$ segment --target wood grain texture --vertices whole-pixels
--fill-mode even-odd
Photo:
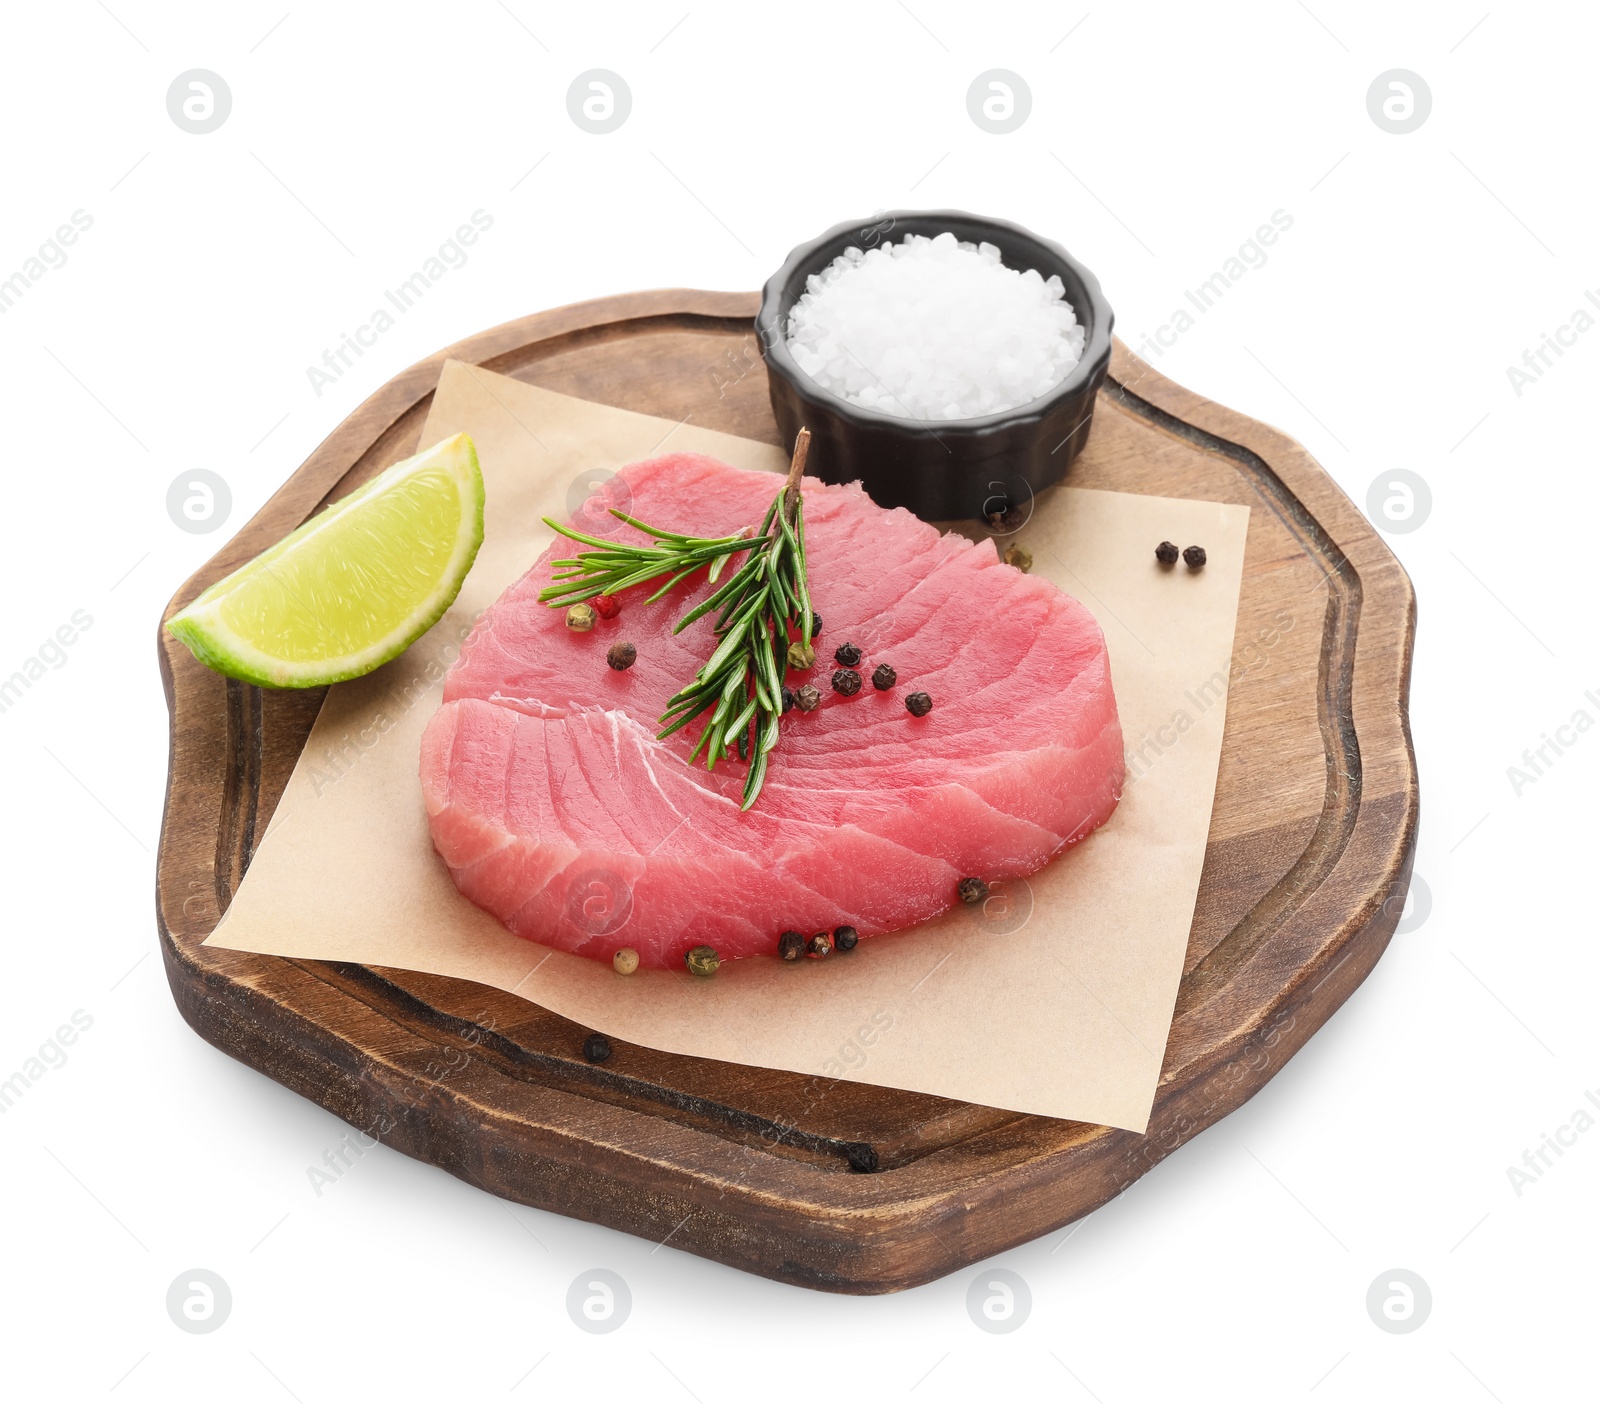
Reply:
[[[322,701],[322,691],[270,692],[219,678],[161,630],[158,647],[171,716],[170,773],[158,866],[158,927],[168,978],[182,1014],[205,1039],[397,1148],[511,1200],[595,1221],[789,1283],[867,1294],[914,1286],[1059,1227],[1096,1208],[1266,1083],[1368,974],[1399,921],[1415,843],[1419,798],[1406,714],[1415,602],[1404,572],[1359,512],[1302,448],[1284,435],[1169,383],[1119,345],[1073,485],[1241,502],[1252,509],[1225,739],[1207,858],[1153,1118],[1147,1135],[982,1108],[917,1094],[619,1046],[602,1067],[582,1060],[584,1029],[498,990],[434,976],[204,949],[265,830]],[[589,399],[776,443],[749,294],[660,290],[534,314],[469,339],[400,374],[355,411],[222,551],[177,592],[163,619],[317,510],[414,450],[446,357]],[[1159,738],[1128,738],[1130,750],[1159,764]]]

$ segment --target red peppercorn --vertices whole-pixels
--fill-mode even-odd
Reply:
[[[597,613],[601,618],[609,620],[617,617],[620,611],[620,603],[614,595],[602,594],[593,599],[592,603]]]

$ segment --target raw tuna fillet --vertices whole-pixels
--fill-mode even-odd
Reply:
[[[420,772],[434,844],[462,893],[528,939],[601,960],[630,945],[647,966],[681,968],[687,949],[708,943],[725,959],[775,952],[783,930],[811,933],[853,924],[863,938],[914,925],[952,906],[962,877],[1003,878],[1031,874],[1110,817],[1124,777],[1122,741],[1103,636],[1090,612],[1052,584],[1000,563],[992,544],[942,534],[904,510],[881,510],[857,487],[804,482],[810,590],[823,623],[810,680],[824,693],[818,710],[785,714],[763,791],[751,811],[739,812],[745,764],[725,758],[713,773],[684,763],[705,718],[658,742],[658,718],[671,694],[692,679],[715,645],[710,616],[673,637],[672,624],[708,592],[704,572],[651,606],[643,588],[624,593],[619,616],[576,634],[537,595],[551,580],[550,560],[582,549],[562,539],[482,617],[445,680],[443,704],[423,735]],[[591,534],[642,542],[640,535],[605,512],[614,504],[663,529],[717,536],[759,524],[782,479],[685,453],[628,466],[585,504],[578,526]],[[848,640],[863,649],[861,692],[849,699],[832,691],[833,650]],[[606,666],[608,645],[624,639],[637,645],[637,664],[621,673]],[[879,693],[869,679],[880,662],[896,668],[898,684]],[[903,701],[912,690],[932,695],[932,713],[914,718]]]

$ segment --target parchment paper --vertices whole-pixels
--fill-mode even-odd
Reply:
[[[1215,791],[1249,509],[1236,505],[1063,488],[1042,495],[1017,538],[1032,551],[1035,569],[1084,601],[1105,629],[1130,764],[1128,786],[1112,821],[1032,878],[1004,885],[983,908],[959,908],[914,930],[865,941],[854,953],[791,965],[758,957],[727,964],[710,980],[664,970],[619,977],[606,965],[520,940],[458,894],[431,844],[418,779],[419,736],[441,697],[440,679],[475,617],[530,565],[552,536],[539,517],[567,515],[595,478],[658,452],[695,449],[742,467],[782,471],[786,457],[772,446],[562,396],[460,363],[446,364],[421,441],[424,447],[460,430],[475,438],[487,486],[486,540],[454,608],[405,655],[370,676],[332,688],[259,850],[211,944],[246,951],[428,971],[497,986],[620,1041],[681,1053],[924,1092],[980,1104],[1143,1131],[1153,1101],[1191,922]],[[1201,573],[1157,568],[1152,549],[1162,539],[1205,545],[1210,561]]]

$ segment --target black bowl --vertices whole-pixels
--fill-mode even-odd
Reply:
[[[806,472],[831,483],[861,482],[874,501],[885,507],[903,506],[927,520],[978,518],[1030,505],[1035,493],[1060,481],[1088,438],[1097,389],[1109,368],[1113,315],[1095,276],[1059,246],[1016,225],[957,211],[891,211],[865,222],[845,223],[795,250],[764,287],[756,328],[768,370],[771,403],[786,450],[803,424],[813,434]],[[1083,356],[1064,381],[1037,400],[998,414],[964,420],[928,421],[898,417],[858,406],[824,389],[801,369],[788,351],[785,332],[789,314],[811,275],[822,270],[849,246],[870,247],[883,240],[900,241],[909,233],[931,236],[949,230],[961,241],[996,244],[1007,267],[1059,276],[1086,336]]]

